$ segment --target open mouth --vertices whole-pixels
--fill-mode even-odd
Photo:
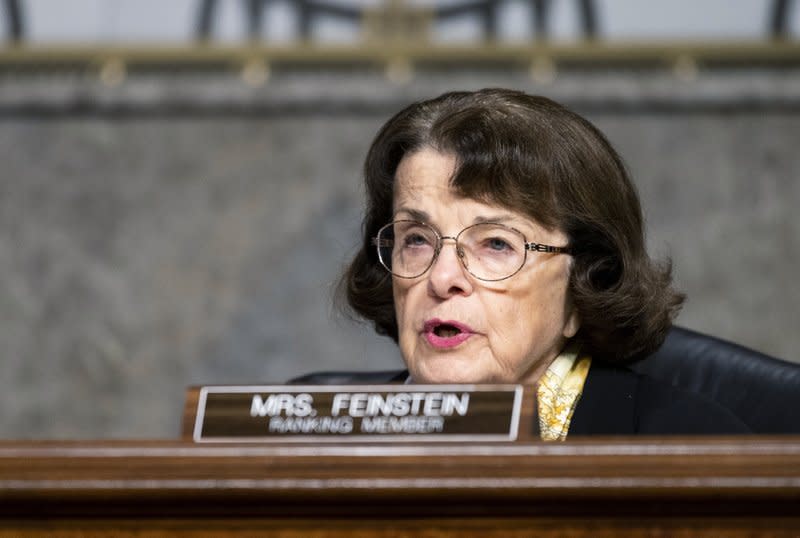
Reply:
[[[433,333],[437,336],[447,338],[455,336],[463,332],[459,327],[445,323],[433,327]]]
[[[455,321],[445,321],[437,319],[433,319],[426,322],[424,328],[424,333],[427,340],[433,347],[442,349],[456,347],[471,337],[474,333],[470,327]]]

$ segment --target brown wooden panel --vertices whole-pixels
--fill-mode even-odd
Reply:
[[[197,408],[198,404],[200,387],[189,387],[186,392],[183,416],[182,419],[181,438],[187,440],[191,440],[193,436],[193,430],[197,414]]]
[[[200,445],[170,441],[112,442],[0,442],[0,536],[278,536],[282,537],[401,536],[574,536],[578,537],[631,536],[800,536],[800,438],[794,437],[691,439],[602,439],[559,443],[411,446],[330,446]]]
[[[520,538],[534,536],[544,538],[604,538],[631,537],[670,538],[691,537],[716,538],[797,537],[799,531],[796,520],[755,521],[743,518],[721,520],[697,519],[672,519],[623,521],[610,518],[565,521],[557,519],[489,519],[476,522],[468,520],[428,520],[377,522],[369,519],[357,522],[328,520],[319,520],[305,523],[289,520],[243,520],[209,521],[187,520],[159,520],[146,522],[129,520],[108,520],[92,522],[58,521],[49,523],[0,528],[0,538],[24,538],[33,537],[63,538],[126,537],[147,538],[180,537],[222,538],[231,537],[334,538],[384,537],[389,538],[421,537],[428,538],[462,537],[489,538]]]

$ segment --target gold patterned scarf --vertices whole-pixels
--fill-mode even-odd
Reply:
[[[591,357],[587,355],[581,355],[579,342],[570,342],[549,367],[539,382],[537,398],[538,402],[538,413],[541,439],[547,441],[562,441],[566,439],[572,416],[580,397],[591,363]]]

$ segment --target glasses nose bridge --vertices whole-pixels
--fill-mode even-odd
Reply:
[[[451,236],[439,235],[437,232],[438,238],[438,247],[436,250],[434,258],[431,264],[435,263],[444,247],[445,240],[452,240],[458,258],[462,264],[466,269],[467,265],[466,254],[460,244],[458,238],[462,234],[460,233],[456,236]]]

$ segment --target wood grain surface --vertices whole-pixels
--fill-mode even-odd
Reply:
[[[200,445],[177,441],[0,442],[0,538],[12,536],[76,537],[81,536],[279,536],[283,537],[402,536],[597,536],[800,536],[800,437],[747,438],[668,439],[622,438],[534,444],[359,446]]]

